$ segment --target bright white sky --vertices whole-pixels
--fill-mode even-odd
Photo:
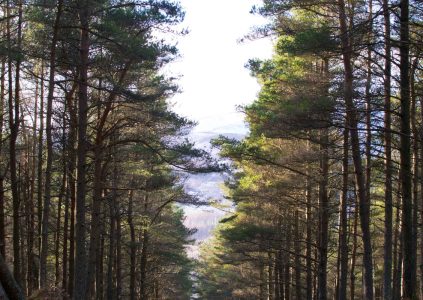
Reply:
[[[164,72],[172,76],[182,76],[178,83],[183,91],[171,100],[175,112],[199,123],[190,136],[199,146],[203,146],[211,138],[219,134],[245,134],[247,131],[242,113],[237,112],[236,106],[251,103],[256,97],[259,87],[256,79],[250,76],[248,70],[244,67],[250,58],[267,58],[271,56],[272,50],[272,45],[269,39],[239,43],[240,39],[250,32],[251,28],[266,23],[265,19],[250,14],[251,7],[255,4],[259,4],[261,0],[180,0],[186,12],[185,20],[181,27],[189,29],[190,33],[183,37],[177,37],[178,48],[182,57],[167,67]],[[205,198],[219,199],[223,198],[220,186],[223,182],[223,177],[219,174],[191,175],[186,183],[186,187],[189,191],[200,194]],[[207,215],[200,209],[193,207],[184,207],[187,217],[185,221],[188,226],[199,227],[203,240],[205,235],[209,235],[217,220],[222,216],[223,212],[209,208]],[[198,244],[190,248],[189,253],[194,256],[198,253]],[[200,218],[203,224],[196,224]]]
[[[263,58],[270,57],[272,50],[270,39],[262,39],[254,42],[248,41],[239,44],[239,39],[249,32],[252,26],[256,26],[265,23],[264,19],[249,13],[252,6],[260,2],[256,0],[180,0],[186,12],[186,16],[182,27],[189,29],[190,33],[186,36],[178,38],[178,48],[182,57],[167,68],[173,75],[183,75],[179,82],[182,92],[171,100],[177,113],[199,123],[193,132],[238,133],[246,133],[242,114],[237,112],[236,106],[250,103],[254,100],[259,89],[258,83],[250,76],[248,71],[244,66],[250,58]]]

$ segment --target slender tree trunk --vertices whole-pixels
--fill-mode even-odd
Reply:
[[[6,238],[5,223],[5,217],[4,206],[5,202],[4,185],[4,179],[2,173],[0,176],[0,254],[3,256],[7,255],[6,254],[6,241],[5,236]]]
[[[355,269],[356,265],[357,247],[358,225],[358,214],[359,216],[358,208],[358,204],[356,200],[355,202],[354,218],[353,229],[353,235],[351,259],[350,278],[350,300],[354,300],[355,298],[355,288],[356,276]]]
[[[360,147],[360,143],[358,131],[358,119],[356,109],[353,100],[353,73],[351,56],[353,50],[350,43],[349,34],[346,21],[345,4],[344,0],[338,0],[339,16],[340,29],[345,78],[344,91],[344,95],[350,128],[352,154],[355,170],[359,203],[359,213],[363,244],[364,287],[366,300],[373,300],[373,258],[370,227],[370,202],[366,195],[365,178],[361,158]]]
[[[101,141],[97,140],[94,151],[94,167],[93,198],[91,223],[90,238],[90,243],[88,259],[87,282],[87,286],[86,297],[89,298],[93,293],[95,268],[97,260],[100,238],[101,217],[100,212],[101,211],[102,193],[103,188],[102,185],[102,156]]]
[[[147,288],[147,260],[148,252],[149,234],[147,229],[143,229],[143,239],[141,253],[140,274],[140,295],[142,300],[148,300],[147,291],[146,286]]]
[[[259,300],[264,300],[266,299],[265,286],[266,286],[265,281],[265,275],[264,264],[262,260],[262,258],[260,258],[259,265]],[[143,299],[145,298],[140,298]]]
[[[297,209],[295,213],[294,230],[294,234],[295,238],[294,242],[295,260],[295,281],[296,299],[298,300],[302,299],[302,289],[301,272],[302,268],[301,261],[301,247],[300,243],[301,237],[299,227],[299,213]]]
[[[13,81],[12,74],[12,55],[9,55],[8,60],[9,99],[9,126],[10,130],[9,147],[10,155],[9,153],[10,177],[12,194],[13,218],[13,267],[13,273],[16,280],[20,285],[21,281],[21,269],[20,246],[20,197],[18,188],[17,161],[16,145],[20,122],[20,115],[19,111],[20,105],[20,68],[21,62],[19,58],[16,60],[15,71],[15,80]],[[21,49],[22,21],[22,4],[19,2],[18,23],[18,44],[17,49]],[[11,38],[10,33],[11,29],[10,20],[11,16],[10,11],[10,4],[7,0],[7,35],[8,49],[11,50]],[[15,82],[15,93],[13,96],[13,82]]]
[[[415,267],[416,277],[417,275],[417,258],[418,236],[418,226],[419,228],[418,219],[419,206],[418,203],[418,190],[419,186],[418,182],[420,177],[419,176],[419,152],[418,145],[419,147],[418,137],[419,133],[418,132],[416,116],[417,106],[417,97],[415,89],[415,75],[418,65],[419,59],[415,58],[411,68],[410,77],[411,116],[411,128],[413,137],[412,141],[413,159],[412,188],[413,214],[413,222],[412,226],[413,230],[412,248],[414,252],[416,265]],[[418,283],[416,278],[416,293],[416,299],[419,290],[417,286]]]
[[[371,102],[372,98],[371,94],[372,78],[372,50],[371,45],[373,41],[373,32],[372,34],[373,26],[373,15],[372,11],[373,7],[373,1],[369,0],[369,15],[368,19],[369,25],[369,31],[367,55],[366,64],[367,62],[367,71],[365,93],[365,108],[366,138],[365,148],[366,158],[366,184],[365,188],[366,190],[366,198],[369,203],[371,203],[371,196],[370,192],[371,188],[371,178],[372,160],[371,156],[372,138],[371,124],[372,118],[371,114],[372,112]]]
[[[403,265],[404,261],[403,246],[404,243],[403,238],[403,233],[399,231],[398,244],[399,242],[398,249],[398,256],[396,262],[395,270],[394,283],[394,290],[393,288],[394,294],[394,299],[397,300],[402,300],[403,298],[403,292],[404,288],[403,284],[404,276],[404,270]]]
[[[275,298],[276,300],[280,300],[282,299],[280,289],[280,282],[279,265],[279,261],[278,254],[276,251],[275,256],[275,258],[273,266],[274,267],[273,271],[274,277],[274,283],[273,288],[274,286],[274,292]]]
[[[421,196],[420,203],[421,207],[420,208],[420,223],[421,221],[420,228],[420,242],[421,240],[420,249],[420,297],[423,297],[423,175],[423,166],[421,162],[422,162],[423,158],[423,132],[421,132],[420,135],[420,159],[421,159],[420,163],[421,167],[420,174],[422,176],[420,179],[420,198]],[[421,109],[420,110],[421,119],[423,120],[423,97],[421,97],[420,101],[420,105]]]
[[[311,193],[312,193],[310,180],[311,179],[307,178],[306,187],[306,216],[307,220],[306,237],[306,300],[312,300],[313,294],[313,280],[312,259],[312,225],[313,227],[312,220],[312,202]]]
[[[121,240],[122,242],[121,222],[121,218],[120,213],[119,204],[117,201],[116,206],[116,210],[117,208],[116,215],[116,299],[121,299],[122,291],[122,245]]]
[[[114,203],[115,199],[112,199],[110,206],[110,224],[109,237],[110,237],[108,253],[107,276],[107,299],[109,300],[113,300],[114,298],[113,270],[113,265],[115,249],[115,215],[114,217],[115,212]]]
[[[66,170],[67,170],[66,164],[64,159],[64,162],[61,187],[61,188],[58,201],[57,218],[56,222],[55,251],[55,285],[58,286],[60,281],[60,242],[61,238],[60,235],[61,231],[62,211],[62,204],[63,200],[65,197],[66,190],[67,174]],[[66,228],[63,229],[66,230]],[[65,251],[65,249],[62,250]]]
[[[41,71],[40,78],[41,76],[40,85],[40,106],[39,113],[40,123],[38,135],[38,139],[37,162],[38,166],[37,167],[37,215],[38,235],[37,233],[38,239],[38,250],[41,251],[41,239],[42,217],[42,207],[43,203],[42,199],[43,191],[43,146],[44,124],[44,66],[42,60],[41,65]],[[37,279],[39,274],[37,273]]]
[[[400,5],[401,12],[400,17],[400,82],[400,95],[401,99],[400,104],[401,110],[400,121],[401,125],[400,146],[400,172],[402,203],[402,230],[404,245],[404,268],[406,271],[404,274],[404,299],[417,299],[416,292],[416,249],[413,249],[413,240],[414,236],[413,229],[413,214],[412,191],[411,160],[411,143],[410,114],[410,85],[409,46],[409,0],[401,0]]]
[[[48,245],[49,224],[49,220],[51,197],[51,184],[53,156],[52,122],[55,78],[56,60],[56,46],[58,37],[59,27],[62,10],[62,6],[63,0],[58,0],[56,16],[53,28],[52,42],[50,50],[49,71],[48,93],[47,98],[46,130],[47,155],[46,159],[45,182],[44,189],[45,187],[43,210],[41,236],[40,268],[40,285],[43,289],[47,284],[47,267]]]
[[[0,169],[0,255],[4,257],[6,256],[6,234],[5,225],[6,227],[5,220],[5,194],[4,183],[5,167],[2,165]],[[6,70],[6,61],[3,59],[1,63],[0,86],[0,156],[3,156],[3,138],[4,114],[6,90],[5,84]]]
[[[135,288],[136,276],[135,278],[136,268],[136,257],[137,247],[135,237],[135,229],[133,221],[133,192],[132,189],[129,193],[128,216],[128,223],[130,231],[130,280],[129,288],[130,296],[130,300],[134,300],[136,299]]]
[[[339,248],[340,252],[339,257],[340,270],[339,274],[339,282],[338,299],[340,300],[347,299],[347,288],[348,266],[348,251],[349,253],[347,236],[348,234],[348,219],[347,215],[348,203],[348,196],[349,162],[349,132],[347,128],[344,130],[343,151],[343,176],[342,191],[340,207],[340,227]]]
[[[280,297],[285,300],[285,281],[284,275],[285,277],[284,268],[283,256],[283,252],[281,249],[278,253],[279,269],[278,271],[279,275],[279,285]]]
[[[268,300],[274,300],[274,282],[273,263],[272,253],[269,250],[268,253]]]
[[[372,138],[371,123],[371,114],[372,110],[371,105],[372,69],[372,48],[369,46],[367,50],[367,57],[366,61],[367,65],[367,74],[365,92],[365,104],[366,108],[365,112],[366,134],[366,142],[365,146],[366,158],[366,197],[369,203],[371,200],[370,194],[371,184],[371,166],[372,162],[371,155]],[[373,7],[372,0],[369,0],[369,18],[368,16],[369,24],[369,45],[373,44],[372,43],[373,17],[372,11]]]
[[[385,29],[384,37],[385,43],[385,57],[384,80],[384,125],[385,129],[384,136],[385,158],[385,195],[384,246],[384,262],[383,285],[383,296],[385,300],[392,300],[392,228],[393,224],[392,219],[393,210],[392,205],[392,153],[391,130],[391,40],[390,13],[388,0],[383,0],[384,27]]]
[[[27,204],[30,206],[29,210],[28,231],[31,233],[28,235],[27,258],[27,262],[28,276],[27,280],[28,284],[28,295],[31,295],[38,285],[37,280],[38,276],[36,273],[37,269],[35,266],[36,256],[34,247],[35,247],[36,234],[37,234],[35,227],[35,189],[37,158],[36,154],[37,150],[37,142],[38,108],[39,89],[39,85],[38,78],[35,78],[35,87],[34,108],[32,138],[32,146],[30,147],[29,154],[32,153],[31,164],[30,187],[28,199],[29,203]]]
[[[78,98],[78,142],[77,157],[78,161],[77,170],[77,186],[76,209],[75,241],[76,249],[74,267],[75,272],[74,277],[74,282],[73,299],[85,299],[87,283],[87,257],[85,244],[86,242],[86,210],[85,206],[86,190],[86,180],[87,166],[86,159],[88,148],[87,126],[88,106],[88,75],[89,53],[89,18],[90,14],[89,9],[90,0],[80,0],[79,15],[81,29],[80,34],[80,62],[78,84],[79,97]]]
[[[322,133],[321,142],[320,178],[319,187],[319,212],[320,216],[319,237],[319,250],[318,275],[318,300],[327,300],[327,264],[329,232],[328,233],[329,215],[329,201],[327,189],[329,164],[328,151],[328,134],[327,129],[324,129]]]
[[[64,227],[63,234],[63,242],[62,265],[62,290],[66,291],[67,287],[68,273],[68,243],[69,235],[68,237],[69,229],[69,205],[70,199],[69,188],[68,184],[69,180],[67,180],[65,192],[64,205],[64,222],[63,229]],[[67,169],[64,171],[67,172]]]
[[[69,129],[67,145],[68,153],[68,158],[67,162],[68,170],[68,189],[70,204],[70,215],[69,238],[69,270],[67,284],[67,290],[71,298],[73,291],[75,248],[75,220],[76,198],[76,182],[75,178],[76,150],[75,152],[77,129],[78,125],[77,120],[75,104],[73,100],[73,96],[77,86],[76,82],[74,82],[73,87],[66,97],[69,114]]]
[[[393,284],[392,282],[393,287],[392,292],[394,300],[401,300],[401,293],[402,271],[402,264],[403,260],[402,251],[402,243],[401,222],[401,218],[400,209],[397,208],[396,212],[395,229],[393,248],[393,266],[394,270],[393,275]],[[397,207],[401,206],[399,198],[397,202]]]
[[[290,300],[291,298],[290,292],[291,286],[290,281],[291,283],[291,254],[290,256],[291,248],[291,237],[292,233],[290,220],[291,216],[289,215],[286,227],[286,252],[284,256],[285,257],[284,262],[285,262],[284,267],[284,278],[285,292],[284,292],[286,300]]]
[[[96,271],[97,269],[96,276],[96,299],[100,300],[104,299],[104,286],[103,282],[104,272],[103,264],[104,256],[104,247],[105,243],[104,232],[101,237],[100,244],[99,255],[97,259],[97,266]]]

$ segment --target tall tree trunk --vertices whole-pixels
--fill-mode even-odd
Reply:
[[[130,296],[130,300],[135,300],[136,298],[135,284],[136,280],[135,274],[136,272],[136,257],[137,247],[135,237],[135,229],[133,221],[133,192],[132,189],[129,193],[128,216],[128,223],[130,231],[130,276],[129,283],[130,281],[129,288]]]
[[[4,258],[6,255],[6,234],[5,225],[6,227],[5,218],[5,193],[4,184],[5,168],[2,164],[0,167],[0,253]],[[3,138],[4,114],[6,90],[5,84],[6,70],[6,60],[2,59],[1,65],[0,84],[0,156],[3,156]]]
[[[353,99],[353,73],[351,56],[353,51],[346,22],[345,4],[345,0],[338,0],[340,30],[345,79],[344,88],[344,95],[347,111],[350,130],[352,154],[355,170],[359,203],[359,212],[362,235],[363,246],[364,286],[366,300],[373,300],[373,258],[370,227],[370,202],[366,194],[365,176],[364,176],[360,150],[360,143],[358,131],[358,118],[355,105]]]
[[[62,215],[62,204],[64,197],[65,199],[67,177],[66,166],[66,160],[64,160],[64,164],[63,168],[61,188],[58,201],[57,210],[56,228],[55,237],[55,286],[58,286],[60,281],[60,242],[61,238],[60,233],[61,233]],[[63,229],[66,230],[66,228]],[[65,249],[62,250],[65,251]]]
[[[403,242],[402,244],[401,221],[401,213],[399,208],[400,204],[400,200],[398,198],[397,205],[396,214],[394,239],[393,246],[393,266],[394,270],[393,275],[393,284],[392,282],[393,287],[392,292],[394,300],[401,300],[401,293],[402,271],[402,265],[403,261],[402,248]]]
[[[420,228],[420,242],[421,240],[420,249],[420,297],[423,297],[423,175],[423,166],[420,162],[421,167],[420,174],[422,176],[420,179],[420,207],[420,223],[421,221]],[[421,162],[423,159],[423,132],[421,132],[420,135],[420,156]],[[421,106],[420,113],[421,118],[423,121],[423,97],[420,97],[420,108]]]
[[[273,288],[274,286],[274,292],[275,298],[276,300],[280,300],[282,299],[280,289],[280,284],[279,263],[278,252],[276,252],[273,266],[274,267],[273,271],[274,277],[274,283]]]
[[[122,232],[121,228],[122,224],[121,223],[120,206],[118,201],[116,201],[116,299],[121,299],[122,291],[122,237]],[[117,171],[116,174],[117,176]]]
[[[268,300],[274,300],[274,285],[275,279],[274,281],[273,264],[273,259],[271,251],[268,251]]]
[[[359,216],[358,208],[358,204],[356,199],[355,203],[354,216],[353,226],[353,230],[352,237],[353,235],[352,248],[351,258],[350,277],[350,300],[354,300],[355,298],[355,289],[356,275],[355,271],[356,265],[357,247],[358,225],[358,214]]]
[[[143,237],[141,253],[140,272],[140,292],[141,300],[148,300],[147,287],[147,263],[148,253],[149,237],[149,233],[147,229],[143,229]]]
[[[312,300],[313,294],[313,280],[312,259],[312,225],[313,227],[312,220],[312,200],[311,196],[312,190],[310,180],[311,179],[307,178],[306,187],[306,217],[307,221],[306,236],[306,300]]]
[[[262,258],[260,258],[259,261],[259,300],[264,300],[266,299],[266,295],[265,290],[266,290],[265,286],[265,275],[264,264],[262,260]],[[144,300],[144,297],[143,299],[141,295],[141,299]]]
[[[104,269],[103,265],[104,257],[104,250],[105,242],[104,231],[101,237],[100,244],[99,255],[97,259],[96,276],[96,299],[100,300],[104,299],[104,283],[103,285],[104,279],[103,281],[104,275]]]
[[[88,76],[89,54],[89,32],[90,0],[82,0],[79,2],[80,36],[80,60],[78,84],[79,95],[78,100],[78,142],[77,157],[78,161],[77,170],[77,186],[76,209],[75,243],[76,249],[74,267],[75,272],[74,277],[74,284],[73,299],[85,299],[87,276],[87,257],[85,244],[86,242],[86,210],[85,206],[86,190],[86,178],[87,168],[86,159],[88,148],[87,126],[88,106]]]
[[[383,0],[383,10],[385,34],[384,32],[385,48],[384,89],[384,125],[385,129],[384,136],[385,158],[385,200],[384,241],[384,262],[383,285],[383,296],[385,300],[392,300],[392,228],[393,224],[392,217],[393,213],[392,200],[392,153],[391,130],[391,41],[391,26],[389,5],[388,0]]]
[[[347,299],[347,288],[348,266],[348,251],[349,253],[347,235],[348,237],[348,219],[347,215],[348,203],[348,196],[349,162],[349,131],[346,126],[344,131],[343,150],[343,175],[342,192],[340,206],[340,224],[339,247],[340,252],[339,255],[339,265],[340,263],[338,298],[340,300]]]
[[[411,128],[413,137],[412,141],[413,159],[412,186],[413,218],[413,222],[412,226],[413,230],[412,249],[414,249],[415,258],[416,262],[415,271],[417,277],[417,258],[418,236],[418,214],[419,210],[418,199],[418,192],[419,184],[418,186],[419,176],[419,152],[418,145],[419,147],[418,137],[419,133],[418,132],[416,116],[417,110],[417,97],[415,89],[415,75],[418,65],[419,58],[415,58],[411,68],[410,75],[410,86],[411,108]],[[416,299],[417,297],[418,289],[417,287],[418,283],[416,279]]]
[[[64,204],[64,220],[63,229],[64,227],[63,234],[63,241],[62,264],[62,290],[66,291],[67,289],[68,273],[68,255],[69,223],[69,207],[70,197],[69,188],[68,184],[69,180],[67,180],[64,198],[65,203]],[[67,172],[67,169],[64,171]]]
[[[372,110],[371,105],[372,95],[371,97],[372,75],[372,50],[371,45],[373,41],[373,15],[372,11],[373,7],[373,1],[369,0],[369,15],[368,19],[369,25],[369,31],[367,55],[366,61],[367,65],[367,69],[366,72],[367,74],[365,90],[365,108],[366,138],[365,148],[366,160],[366,197],[368,202],[371,203],[370,189],[371,191],[371,166],[372,162],[371,155],[372,138],[371,123],[371,116]]]
[[[284,268],[284,264],[285,266],[283,259],[283,252],[281,249],[278,253],[279,271],[278,269],[279,277],[279,286],[280,298],[282,299],[286,299],[285,296],[285,280],[284,275],[285,277]]]
[[[109,244],[108,254],[107,271],[107,286],[106,297],[108,300],[112,300],[114,299],[114,295],[113,272],[113,265],[115,249],[115,211],[114,204],[115,200],[112,196],[109,212],[110,210],[110,222],[109,239],[110,237]]]
[[[320,175],[319,186],[319,217],[320,221],[319,232],[319,248],[318,277],[318,300],[327,300],[327,265],[329,233],[328,229],[329,221],[329,200],[327,188],[328,180],[329,163],[328,150],[328,134],[327,129],[323,129],[320,143],[321,143]]]
[[[301,272],[302,268],[301,261],[301,246],[300,244],[301,238],[299,226],[299,214],[298,210],[295,211],[294,230],[294,234],[295,238],[294,242],[295,260],[295,281],[296,299],[298,300],[302,299],[302,289]]]
[[[38,276],[36,273],[37,269],[34,265],[36,258],[34,246],[37,233],[35,229],[35,187],[37,159],[36,153],[37,151],[37,136],[38,114],[39,83],[37,78],[35,78],[35,87],[34,108],[32,138],[32,145],[30,148],[29,153],[33,153],[31,160],[30,158],[31,164],[30,187],[28,199],[30,208],[29,209],[28,232],[30,232],[27,238],[28,239],[27,254],[27,262],[28,276],[27,280],[28,284],[28,295],[31,295],[38,285],[37,280]]]
[[[51,42],[49,65],[49,77],[48,88],[47,103],[46,126],[46,135],[47,151],[45,177],[45,186],[42,222],[40,262],[40,285],[43,289],[47,284],[47,267],[48,245],[49,224],[49,220],[51,197],[51,180],[52,174],[53,152],[52,127],[53,104],[56,66],[56,46],[58,37],[59,27],[62,10],[62,6],[63,0],[58,0],[56,16],[53,28],[52,43]]]
[[[38,132],[38,139],[37,162],[37,226],[38,248],[38,255],[41,248],[41,240],[42,218],[42,207],[43,203],[42,199],[43,191],[43,145],[44,123],[44,68],[43,61],[41,61],[40,82],[40,103],[39,114],[40,124]],[[37,288],[39,285],[39,270],[37,266],[37,270],[33,270],[36,277]]]
[[[409,0],[401,0],[400,5],[401,12],[400,15],[400,94],[401,101],[400,102],[401,111],[400,118],[401,127],[400,144],[400,172],[402,203],[402,230],[404,246],[404,268],[406,271],[404,274],[404,299],[416,299],[416,249],[413,249],[413,240],[414,236],[413,229],[413,214],[412,191],[411,156],[411,149],[410,108],[410,85],[409,46]]]
[[[9,142],[10,177],[12,194],[13,218],[13,254],[14,264],[13,273],[15,278],[18,283],[21,283],[21,270],[20,247],[20,197],[18,188],[17,161],[16,145],[20,122],[19,118],[20,118],[20,67],[21,63],[20,58],[16,58],[15,75],[15,80],[13,81],[12,74],[12,55],[10,54],[8,58],[8,69],[9,91],[9,119],[10,135]],[[21,49],[22,21],[22,3],[19,2],[18,15],[18,28],[17,36],[18,42],[17,49]],[[7,0],[7,40],[9,52],[12,49],[11,44],[10,4]],[[15,93],[13,96],[13,82],[15,82]]]
[[[93,202],[91,210],[92,210],[90,237],[90,243],[88,259],[87,282],[87,286],[86,297],[90,298],[94,291],[94,278],[95,272],[100,239],[101,215],[100,215],[102,199],[102,189],[103,191],[102,182],[103,178],[102,177],[102,148],[101,150],[102,141],[96,140],[94,151],[94,162],[93,195]],[[101,133],[96,134],[101,136]]]
[[[76,109],[73,97],[77,86],[75,81],[71,90],[66,97],[68,112],[69,110],[69,129],[67,145],[68,153],[68,158],[67,162],[68,170],[68,189],[70,204],[70,215],[69,238],[69,270],[67,284],[67,290],[71,298],[73,291],[75,248],[75,219],[76,197],[76,182],[75,178],[76,150],[75,152],[77,129],[78,126]]]
[[[286,243],[285,248],[286,246],[286,252],[284,256],[285,257],[284,262],[284,280],[285,292],[284,292],[286,300],[290,300],[291,298],[290,290],[291,288],[291,254],[290,256],[291,250],[291,237],[292,233],[290,219],[291,217],[289,213],[286,228]]]

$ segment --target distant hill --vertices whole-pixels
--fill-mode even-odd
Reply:
[[[192,236],[196,241],[195,245],[187,247],[190,255],[196,257],[198,253],[198,244],[209,238],[213,230],[225,213],[217,209],[209,207],[184,207],[186,218],[184,222],[188,228],[196,228],[197,232]],[[185,190],[189,193],[194,194],[205,200],[211,199],[219,201],[224,199],[221,187],[224,182],[224,176],[219,173],[210,173],[206,174],[190,174],[184,184]],[[190,139],[195,142],[198,148],[206,149],[210,150],[210,140],[218,137],[221,135],[236,139],[242,139],[245,135],[238,133],[227,133],[205,132],[195,132],[190,135]],[[215,156],[217,152],[212,151]]]

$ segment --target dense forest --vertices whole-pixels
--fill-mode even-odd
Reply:
[[[246,66],[262,87],[254,103],[241,108],[250,130],[245,139],[237,140],[222,136],[212,141],[227,166],[223,166],[204,150],[199,149],[186,137],[195,124],[172,111],[169,99],[179,91],[177,79],[163,74],[162,69],[179,56],[178,49],[167,37],[187,34],[178,28],[185,15],[180,3],[172,0],[31,0],[1,0],[0,17],[0,295],[10,299],[250,299],[268,300],[423,299],[423,2],[419,0],[265,0],[251,11],[268,19],[268,25],[254,28],[243,40],[271,37],[275,42],[273,57],[267,60],[251,59]],[[187,249],[194,231],[185,226],[183,205],[206,205],[202,198],[186,191],[183,185],[188,173],[224,171],[229,174],[225,189],[227,197],[233,205],[217,227],[212,238],[202,244],[198,260],[188,258]]]
[[[183,188],[184,172],[205,172],[213,170],[216,165],[204,151],[196,149],[185,137],[194,123],[173,113],[166,100],[179,91],[175,79],[164,76],[160,70],[179,54],[176,48],[159,36],[185,34],[174,29],[183,19],[184,13],[178,2],[162,0],[118,1],[64,0],[40,1],[4,0],[0,7],[0,154],[0,294],[12,299],[171,299],[189,299],[192,285],[190,276],[193,266],[184,249],[191,241],[192,231],[183,225],[184,215],[180,204],[199,204],[199,199],[186,193]]]
[[[423,1],[353,0],[322,1],[318,0],[264,0],[263,5],[252,10],[268,18],[270,25],[258,28],[248,38],[271,36],[275,39],[274,56],[267,60],[251,60],[247,66],[261,84],[261,90],[255,102],[243,108],[250,130],[249,136],[240,141],[222,137],[213,141],[222,156],[231,160],[231,176],[227,183],[227,195],[234,203],[234,211],[221,221],[212,239],[203,246],[198,271],[198,299],[367,299],[423,299],[423,43]]]

